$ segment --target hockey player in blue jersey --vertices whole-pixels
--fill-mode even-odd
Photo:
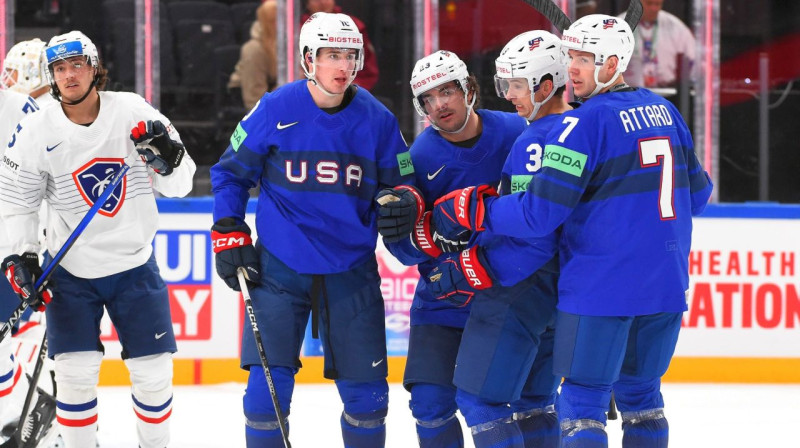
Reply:
[[[633,34],[627,23],[607,15],[589,15],[578,20],[566,30],[561,41],[568,57],[568,72],[577,96],[585,99],[581,108],[565,113],[547,136],[542,171],[523,194],[499,198],[482,195],[478,189],[456,191],[437,201],[433,221],[445,237],[453,237],[464,231],[486,231],[518,237],[543,236],[562,226],[559,247],[561,270],[554,364],[555,373],[565,378],[557,403],[564,447],[606,447],[605,414],[613,388],[623,421],[623,447],[667,447],[668,429],[659,384],[675,349],[683,311],[687,309],[685,292],[688,287],[688,256],[691,244],[692,216],[703,212],[713,185],[696,157],[689,129],[673,105],[648,90],[627,87],[622,76],[633,51]]]
[[[432,125],[418,136],[410,149],[420,195],[406,188],[382,191],[379,197],[394,196],[399,201],[389,202],[382,207],[379,228],[390,251],[405,265],[418,265],[421,278],[417,285],[410,312],[411,325],[404,385],[411,393],[410,407],[415,420],[420,447],[462,447],[464,443],[460,425],[456,417],[456,390],[452,383],[457,354],[471,305],[469,296],[446,296],[447,291],[437,295],[430,291],[427,279],[433,269],[452,252],[464,250],[467,241],[443,241],[430,226],[430,212],[426,212],[416,226],[418,203],[423,197],[431,199],[418,208],[432,208],[432,200],[456,188],[478,183],[499,184],[501,171],[512,143],[525,128],[526,122],[515,114],[475,108],[480,102],[480,93],[477,81],[457,55],[447,51],[438,51],[421,59],[415,64],[410,82],[415,110]],[[405,221],[401,211],[407,211]]]
[[[465,328],[457,358],[454,380],[459,408],[466,418],[476,447],[554,448],[559,446],[559,428],[554,406],[560,378],[553,374],[553,344],[557,297],[558,261],[556,254],[557,232],[541,238],[520,239],[481,232],[472,241],[473,245],[456,258],[441,264],[429,275],[431,291],[474,291],[473,305]],[[570,109],[563,97],[567,71],[561,62],[560,39],[546,31],[529,31],[515,37],[504,47],[496,61],[495,87],[499,96],[513,102],[519,115],[530,121],[530,125],[516,140],[503,169],[501,193],[507,195],[521,193],[542,167],[543,143],[548,131],[558,120],[560,114]]]
[[[312,332],[319,335],[324,351],[325,378],[334,379],[344,407],[340,422],[345,447],[364,448],[384,447],[388,394],[384,309],[375,251],[377,236],[375,198],[379,190],[413,182],[413,166],[395,117],[367,91],[351,84],[363,65],[363,40],[352,19],[344,14],[315,13],[305,23],[300,32],[299,47],[306,80],[293,82],[265,95],[241,121],[232,135],[229,147],[211,171],[214,201],[212,237],[218,274],[232,288],[238,290],[237,268],[245,268],[262,337],[283,416],[288,415],[306,325],[311,314]],[[250,372],[244,402],[247,447],[284,447],[277,419],[251,329],[244,327],[240,366]],[[260,187],[255,222],[258,239],[254,247],[245,218],[248,189]]]

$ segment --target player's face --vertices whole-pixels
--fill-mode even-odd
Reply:
[[[451,81],[420,94],[418,99],[431,122],[441,129],[452,132],[456,131],[463,126],[466,119],[467,109],[463,91],[456,82]]]
[[[594,80],[595,61],[595,57],[593,53],[569,49],[568,54],[568,59],[567,64],[569,77],[573,84],[574,92],[577,97],[588,97],[597,85]]]
[[[508,79],[498,79],[498,87],[505,98],[515,106],[517,114],[526,118],[533,112],[533,105],[531,99],[531,93],[528,80],[527,78],[512,78]],[[534,89],[538,91],[538,84]]]
[[[63,60],[58,60],[52,64],[52,72],[57,86],[63,98],[69,101],[75,101],[81,98],[89,89],[95,74],[95,71],[85,56],[76,56]]]
[[[315,75],[316,79],[322,86],[327,91],[334,94],[343,94],[351,82],[351,76],[356,68],[358,52],[354,49],[321,48],[318,53],[315,64]]]

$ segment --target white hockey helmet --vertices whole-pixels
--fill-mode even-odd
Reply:
[[[498,96],[505,99],[508,88],[508,79],[517,78],[527,78],[531,101],[534,107],[532,114],[528,117],[529,121],[533,119],[543,104],[550,100],[557,90],[565,85],[567,80],[566,67],[563,62],[561,40],[551,33],[541,30],[535,30],[523,33],[511,39],[501,51],[495,62],[496,71],[495,78],[495,88]],[[549,74],[552,78],[554,88],[550,95],[542,102],[535,102],[534,96],[543,77]]]
[[[626,70],[634,51],[634,35],[629,25],[625,20],[604,14],[592,14],[580,18],[564,31],[562,38],[562,50],[565,56],[570,49],[588,52],[595,55],[595,81],[597,85],[595,91],[591,93],[590,98],[603,88],[611,84]],[[619,60],[618,69],[614,76],[606,83],[600,83],[598,79],[599,70],[610,56],[616,56]]]
[[[47,69],[46,60],[44,54],[45,42],[37,38],[32,40],[19,42],[10,49],[3,64],[3,71],[0,80],[4,88],[27,95],[40,88],[48,85],[46,73]],[[16,71],[16,82],[11,76],[12,71]]]
[[[340,48],[357,50],[357,58],[355,68],[351,76],[350,81],[354,79],[357,71],[361,70],[364,64],[363,37],[352,18],[346,14],[318,12],[310,16],[302,26],[299,37],[299,50],[301,58],[303,71],[308,79],[315,80],[315,62],[319,48]],[[311,55],[311,64],[307,64],[304,57],[308,51]]]
[[[425,109],[420,99],[420,95],[434,88],[452,81],[456,82],[464,93],[465,102],[470,111],[478,95],[473,95],[472,104],[466,103],[469,95],[468,79],[469,75],[466,64],[454,53],[447,51],[439,50],[417,61],[413,69],[410,82],[413,98],[413,105],[420,116],[427,117]]]
[[[46,61],[48,69],[46,72],[49,83],[54,87],[55,81],[52,71],[52,64],[59,60],[64,60],[76,56],[86,56],[91,66],[97,68],[99,65],[99,60],[97,48],[93,43],[86,35],[79,31],[72,31],[64,34],[55,36],[49,41],[45,50]]]

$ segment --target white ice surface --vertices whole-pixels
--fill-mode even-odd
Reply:
[[[800,425],[800,385],[743,385],[665,384],[663,388],[670,427],[670,446],[680,448],[705,447],[800,447],[797,436]],[[210,448],[245,447],[241,401],[244,384],[231,383],[211,386],[179,386],[175,388],[172,421],[172,448]],[[291,418],[291,441],[294,448],[327,447],[342,447],[339,420],[341,405],[334,385],[298,385],[293,399]],[[129,387],[101,387],[99,394],[99,441],[102,448],[133,448],[137,446]],[[387,422],[387,448],[407,448],[417,446],[413,420],[408,407],[408,393],[399,385],[390,385],[390,410]],[[620,422],[610,421],[608,427],[610,447],[621,447]],[[466,430],[466,447],[474,447]]]

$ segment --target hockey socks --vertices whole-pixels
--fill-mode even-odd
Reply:
[[[416,429],[420,448],[464,448],[464,439],[460,424],[456,416],[457,407],[455,401],[456,388],[428,383],[415,383],[411,388],[411,398],[409,406],[416,421]]]
[[[336,380],[336,385],[341,399],[344,405],[344,411],[340,419],[344,444],[345,448],[380,448],[385,446],[386,432],[385,419],[388,412],[388,385],[385,379],[365,382],[346,380]]]
[[[669,426],[662,409],[655,409],[633,412],[622,412],[622,419],[623,437],[622,444],[623,448],[668,448]]]
[[[524,448],[524,442],[522,433],[514,418],[512,409],[505,403],[490,402],[459,388],[456,395],[458,406],[471,431],[472,438],[476,448]]]
[[[514,417],[522,433],[524,441],[525,448],[558,448],[560,441],[560,429],[557,416],[552,405],[548,408],[535,409],[528,411],[515,413]]]
[[[245,435],[247,448],[284,448],[283,438],[271,398],[263,367],[252,365],[250,369],[247,388],[243,400],[243,406],[245,418]],[[288,419],[292,394],[294,386],[294,370],[288,367],[270,366],[270,371],[284,418],[287,431],[289,431],[289,424]]]
[[[420,448],[464,448],[464,442],[463,435],[460,424],[455,414],[443,421],[425,422],[417,420],[416,427]]]
[[[567,419],[561,421],[561,430],[562,434],[561,443],[561,448],[608,448],[608,439],[605,431],[604,424],[598,421],[589,419],[571,420]]]

